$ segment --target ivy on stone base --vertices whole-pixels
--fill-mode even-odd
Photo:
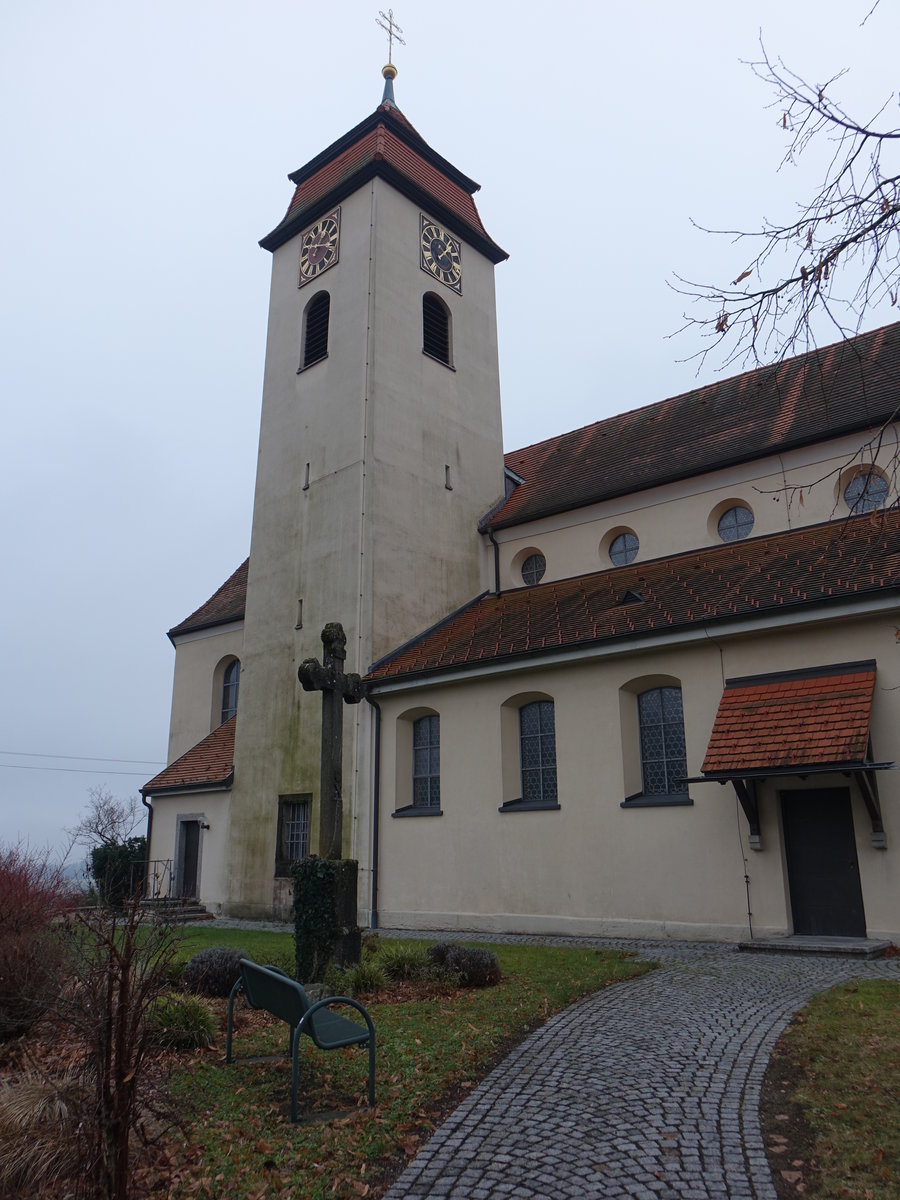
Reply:
[[[329,964],[335,960],[341,967],[359,962],[361,935],[356,923],[358,864],[355,860],[335,860],[310,857],[292,866],[296,965],[296,977],[303,983],[321,982]]]

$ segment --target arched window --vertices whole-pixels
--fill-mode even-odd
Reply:
[[[423,298],[423,349],[426,354],[449,366],[451,365],[451,323],[449,309],[439,297],[432,293],[426,293]]]
[[[862,468],[855,472],[846,484],[843,495],[846,503],[851,512],[855,514],[871,512],[884,506],[887,499],[889,489],[887,481],[876,469]]]
[[[723,542],[731,542],[742,540],[751,534],[754,524],[754,515],[750,509],[742,505],[736,505],[727,509],[720,517],[717,524],[717,529],[719,536]]]
[[[330,307],[330,295],[323,291],[314,296],[305,309],[304,319],[303,354],[301,367],[305,368],[327,357]]]
[[[522,802],[557,804],[555,720],[554,705],[552,700],[538,700],[520,707],[519,715]]]
[[[240,663],[239,659],[234,659],[227,666],[224,673],[223,680],[221,714],[221,722],[223,723],[235,715],[237,711],[240,670]]]
[[[413,740],[412,801],[414,807],[425,808],[440,808],[440,717],[436,715],[425,715],[413,722]]]
[[[666,686],[647,690],[637,695],[643,793],[647,796],[658,796],[686,793],[686,751],[681,687]]]

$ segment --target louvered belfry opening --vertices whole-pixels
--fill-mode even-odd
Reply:
[[[303,366],[307,367],[327,356],[328,348],[328,331],[330,308],[330,295],[326,292],[320,292],[310,303],[307,309],[304,345]]]
[[[426,293],[423,299],[423,348],[426,353],[449,366],[450,362],[450,317],[448,309],[438,297],[431,293]]]

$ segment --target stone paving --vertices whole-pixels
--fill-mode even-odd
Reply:
[[[820,957],[738,953],[734,947],[716,944],[529,938],[520,940],[625,948],[661,963],[661,969],[586,998],[555,1017],[511,1053],[446,1120],[388,1192],[386,1200],[528,1200],[586,1200],[621,1197],[691,1200],[776,1200],[759,1125],[758,1109],[762,1079],[771,1050],[792,1014],[815,993],[852,977],[900,978],[900,959],[866,961]],[[491,942],[515,939],[490,935]]]

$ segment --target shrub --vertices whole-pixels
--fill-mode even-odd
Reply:
[[[361,955],[363,959],[373,957],[377,955],[381,947],[382,943],[380,935],[377,930],[371,930],[363,933],[361,939]]]
[[[72,905],[72,896],[59,868],[51,865],[46,855],[36,855],[20,847],[0,847],[0,1041],[18,1037],[27,1032],[50,1006],[58,993],[65,964],[65,953],[58,934],[57,919]]]
[[[189,991],[210,997],[227,998],[233,986],[240,976],[240,961],[247,955],[239,948],[224,946],[215,946],[199,951],[185,966],[181,977],[182,985]]]
[[[105,843],[94,847],[91,852],[91,872],[103,903],[120,909],[126,900],[132,900],[142,893],[145,879],[147,844],[144,836],[126,838],[122,843]]]
[[[216,1023],[214,1015],[203,1001],[195,997],[169,993],[159,997],[149,1009],[147,1016],[150,1038],[153,1044],[165,1049],[182,1050],[204,1048],[210,1045],[216,1033]]]
[[[336,974],[333,980],[329,980],[329,986],[334,988],[334,993],[355,997],[374,994],[384,989],[387,983],[387,977],[381,965],[373,959],[369,958]]]
[[[502,977],[502,971],[496,954],[486,949],[450,943],[437,943],[428,948],[427,955],[432,964],[455,974],[460,986],[476,988],[496,985]]]
[[[430,976],[432,966],[425,948],[419,943],[406,944],[398,942],[382,946],[375,960],[381,968],[385,976],[392,981],[409,981],[426,979]]]

